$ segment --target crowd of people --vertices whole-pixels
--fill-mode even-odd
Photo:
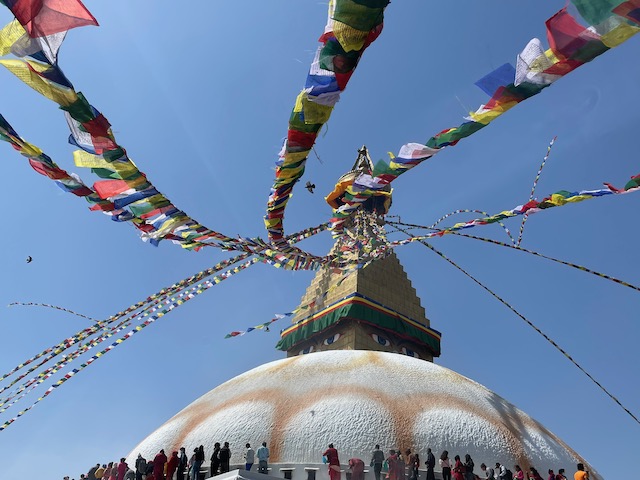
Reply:
[[[151,459],[146,459],[139,453],[134,466],[129,466],[124,457],[117,462],[93,466],[87,473],[80,475],[80,480],[175,480],[199,480],[206,457],[203,444],[194,449],[192,454],[189,458],[184,447],[172,452],[169,458],[162,449]],[[442,480],[567,480],[564,469],[553,470],[549,468],[547,479],[543,478],[535,467],[531,466],[526,472],[518,465],[514,465],[512,470],[496,461],[494,468],[481,463],[479,474],[475,473],[475,463],[469,454],[465,455],[464,462],[458,454],[451,460],[448,451],[444,450],[438,459]],[[421,460],[418,453],[407,449],[403,452],[391,448],[387,456],[376,444],[370,462],[376,480],[380,480],[384,472],[384,480],[420,480]],[[228,442],[220,443],[216,442],[210,458],[209,468],[204,467],[211,477],[230,471],[231,450]],[[265,441],[255,452],[248,442],[244,450],[245,470],[250,470],[258,459],[258,473],[268,474],[269,451]],[[341,467],[338,452],[332,443],[323,454],[323,461],[327,464],[330,480],[341,480]],[[351,480],[364,480],[365,470],[365,462],[358,458],[350,458],[348,462],[348,475]],[[425,480],[435,480],[436,457],[428,447],[425,461],[426,471]],[[573,480],[589,480],[589,474],[579,462]],[[70,480],[67,475],[63,480]]]
[[[175,480],[199,480],[205,460],[204,445],[194,448],[192,455],[188,457],[184,446],[173,452],[168,458],[163,448],[151,459],[146,459],[139,453],[133,466],[128,465],[125,458],[121,458],[120,462],[111,462],[107,464],[97,464],[88,470],[88,474],[80,474],[80,480]],[[220,442],[216,442],[210,458],[210,464],[208,470],[209,476],[215,476],[229,471],[231,454],[229,443],[225,441],[221,447]],[[251,470],[256,458],[258,459],[258,472],[266,474],[268,469],[269,450],[265,441],[255,452],[248,442],[245,447],[244,457],[246,470]],[[70,476],[65,476],[63,480],[69,480]]]
[[[458,454],[451,460],[448,451],[444,450],[438,459],[442,480],[545,480],[534,466],[530,466],[526,473],[519,465],[514,465],[514,472],[497,461],[494,469],[482,463],[478,475],[474,472],[475,464],[470,455],[466,454],[463,461]],[[418,453],[407,449],[403,453],[399,450],[391,449],[386,456],[377,444],[371,455],[370,466],[373,467],[375,480],[381,480],[382,473],[385,472],[385,480],[420,480],[420,473],[421,461]],[[341,480],[341,471],[338,453],[333,444],[329,444],[328,448],[323,454],[323,461],[328,464],[330,480]],[[348,462],[350,480],[364,480],[364,462],[357,458],[351,458]],[[424,464],[426,468],[426,480],[435,480],[435,472],[436,458],[429,447]],[[548,469],[546,480],[567,480],[564,468],[558,468],[557,473],[552,469]],[[574,475],[574,480],[589,480],[589,474],[582,463],[577,463],[577,470]]]

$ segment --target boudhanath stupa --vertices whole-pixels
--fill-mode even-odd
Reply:
[[[511,469],[517,464],[527,471],[531,465],[544,472],[547,468],[573,470],[578,462],[585,464],[593,480],[602,479],[585,460],[549,430],[500,396],[474,381],[432,362],[440,353],[441,333],[432,328],[415,290],[395,254],[391,253],[346,275],[329,267],[320,269],[303,297],[300,310],[290,326],[282,331],[277,348],[286,352],[287,358],[261,365],[216,387],[183,409],[138,444],[127,459],[132,465],[138,453],[150,459],[161,449],[172,451],[185,446],[188,452],[203,444],[208,459],[215,442],[229,441],[232,450],[231,464],[244,468],[244,445],[248,442],[257,447],[265,440],[270,450],[269,475],[297,480],[328,479],[327,467],[321,464],[322,453],[331,442],[338,449],[343,466],[349,458],[362,458],[368,466],[375,445],[379,444],[384,451],[409,448],[426,459],[427,447],[437,456],[446,449],[451,456],[470,454],[476,465],[475,473],[480,475],[480,463],[492,466],[498,461]],[[390,192],[382,192],[381,197],[372,199],[350,226],[352,238],[359,240],[362,235],[378,238],[390,203]],[[362,148],[353,169],[342,177],[326,201],[335,208],[355,175],[372,168],[366,150]],[[442,477],[436,464],[436,478]],[[373,480],[372,470],[365,478]]]

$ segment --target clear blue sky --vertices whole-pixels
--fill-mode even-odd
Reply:
[[[208,226],[231,235],[264,236],[262,218],[276,160],[296,94],[301,89],[326,18],[326,1],[192,1],[185,6],[168,2],[85,1],[102,26],[70,31],[59,58],[67,77],[111,120],[116,137],[154,184],[177,205]],[[92,464],[116,460],[180,409],[222,382],[256,366],[285,356],[274,349],[280,327],[224,341],[225,333],[258,324],[295,307],[312,277],[312,272],[285,272],[260,264],[219,285],[160,320],[92,365],[0,434],[0,460],[5,478],[19,478],[27,469],[53,479],[86,472]],[[564,5],[564,0],[482,1],[402,0],[388,6],[383,36],[368,50],[316,147],[322,162],[310,157],[305,177],[318,185],[314,196],[299,188],[288,207],[285,227],[290,232],[326,221],[331,213],[322,198],[354,160],[357,148],[366,143],[375,160],[411,141],[423,142],[440,130],[460,124],[462,116],[488,99],[472,83],[498,66],[511,61],[533,36],[544,39],[544,21]],[[640,173],[637,148],[640,39],[634,38],[512,110],[485,129],[397,180],[392,211],[405,221],[426,224],[457,208],[477,208],[493,213],[524,203],[550,138],[559,136],[537,191],[540,196],[562,189],[599,188],[604,180],[622,186],[630,176]],[[480,382],[537,419],[592,463],[605,478],[623,478],[637,454],[640,428],[567,360],[503,306],[421,245],[410,245],[397,252],[424,305],[433,327],[443,332],[443,354],[436,362]],[[192,254],[168,243],[155,248],[140,241],[133,227],[112,222],[34,171],[5,143],[0,148],[5,178],[0,198],[5,206],[4,234],[0,237],[0,306],[15,301],[48,302],[103,318],[227,257],[214,249]],[[637,352],[639,295],[632,290],[542,259],[471,240],[448,236],[432,243],[509,301],[560,344],[634,412],[640,413]],[[540,213],[528,220],[523,246],[640,284],[636,255],[639,194],[599,199]],[[91,183],[92,175],[73,166],[66,124],[58,109],[3,70],[1,111],[23,137],[44,149],[60,165]],[[1,372],[86,326],[84,320],[55,311],[22,307],[0,309],[3,345],[0,354]],[[301,245],[321,255],[331,247],[329,233]],[[496,226],[472,232],[502,238]],[[0,417],[3,422],[17,412],[18,405]],[[5,24],[11,17],[2,9],[0,18]],[[520,223],[512,220],[507,225],[516,232]]]

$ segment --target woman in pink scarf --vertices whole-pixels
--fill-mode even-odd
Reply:
[[[331,443],[328,448],[323,454],[324,457],[326,457],[329,468],[329,474],[330,480],[340,480],[341,475],[340,468],[340,464],[337,450],[335,449],[333,444]]]

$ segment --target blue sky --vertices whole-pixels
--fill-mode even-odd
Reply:
[[[326,18],[326,2],[293,0],[190,2],[188,10],[166,0],[153,2],[85,2],[102,26],[71,30],[60,53],[60,65],[77,88],[110,119],[118,141],[160,190],[194,218],[228,235],[264,236],[262,220],[276,156],[286,132],[289,112],[304,80]],[[220,383],[258,365],[285,356],[274,349],[280,327],[224,341],[225,333],[258,324],[295,307],[312,278],[312,272],[288,272],[257,264],[164,317],[79,374],[0,435],[0,460],[7,478],[23,475],[25,468],[46,472],[47,478],[77,477],[95,463],[116,460],[179,410]],[[357,148],[366,143],[374,159],[460,123],[462,117],[488,99],[473,82],[514,57],[532,37],[544,38],[544,21],[565,5],[563,1],[443,1],[405,0],[388,6],[384,32],[365,56],[315,147],[322,161],[310,156],[305,177],[318,186],[314,196],[299,187],[288,207],[285,227],[289,233],[328,220],[331,211],[322,198],[354,161]],[[405,221],[427,225],[456,208],[475,208],[495,213],[526,201],[536,172],[551,137],[559,136],[537,190],[538,197],[563,189],[599,188],[605,180],[621,186],[638,172],[637,127],[640,40],[633,38],[523,103],[486,128],[395,181],[393,213]],[[425,307],[433,327],[443,332],[443,354],[436,362],[484,384],[544,424],[594,465],[605,478],[621,477],[637,454],[639,426],[561,355],[508,310],[423,246],[410,244],[397,252]],[[115,223],[31,170],[25,159],[4,143],[0,148],[5,176],[0,198],[7,207],[0,247],[0,306],[16,301],[47,302],[103,319],[181,279],[219,262],[228,256],[212,249],[192,254],[168,243],[155,248],[140,241],[133,227]],[[544,330],[635,413],[640,411],[637,376],[638,292],[526,254],[451,235],[432,242]],[[595,200],[539,213],[528,220],[523,246],[639,284],[636,254],[638,193]],[[55,105],[29,89],[4,70],[0,74],[3,91],[0,111],[24,138],[44,149],[58,164],[92,183],[91,173],[73,167],[66,123]],[[56,311],[23,307],[0,309],[3,344],[0,354],[2,372],[86,326],[85,320]],[[321,255],[331,247],[329,233],[300,245]],[[473,233],[503,239],[496,226],[477,228]],[[7,23],[12,17],[3,9],[0,20]],[[512,220],[508,228],[517,232],[520,222]]]

